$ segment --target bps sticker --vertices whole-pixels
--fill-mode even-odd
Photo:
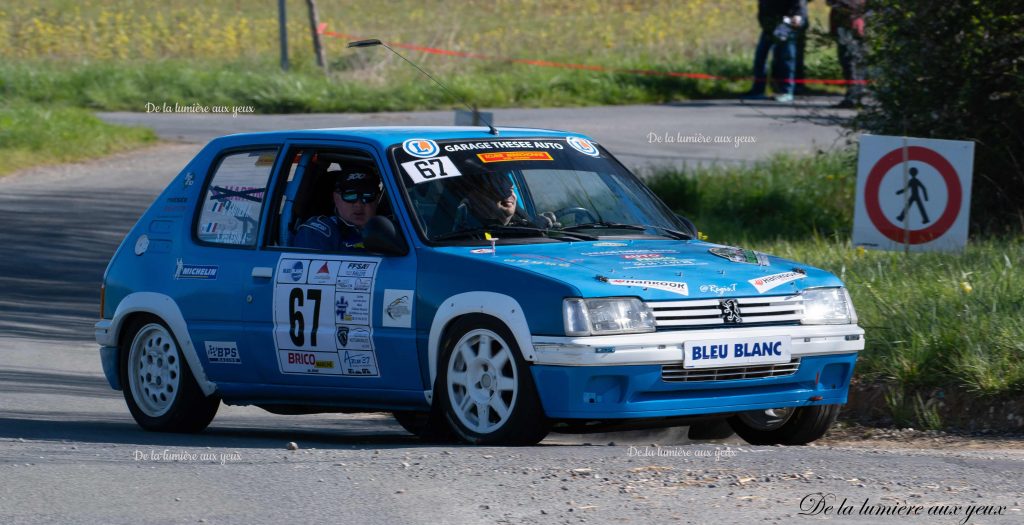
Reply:
[[[566,138],[567,143],[573,148],[582,153],[589,156],[595,157],[599,157],[599,150],[593,142],[581,137],[570,136]]]
[[[418,138],[405,140],[402,144],[403,150],[410,155],[419,158],[428,158],[436,156],[439,152],[439,147],[435,141],[428,139],[419,139]]]
[[[234,364],[238,364],[242,362],[235,342],[228,342],[206,341],[205,344],[207,358],[209,363]]]
[[[755,287],[759,293],[763,293],[789,282],[806,277],[805,273],[797,272],[783,272],[749,280],[748,282]]]

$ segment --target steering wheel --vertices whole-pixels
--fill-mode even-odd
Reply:
[[[558,222],[563,222],[563,217],[571,216],[573,219],[572,224],[581,224],[599,222],[596,216],[588,209],[581,207],[567,207],[555,211],[554,214]],[[587,219],[583,221],[577,220],[582,217]]]

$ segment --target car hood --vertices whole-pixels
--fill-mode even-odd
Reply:
[[[647,300],[670,300],[788,294],[807,288],[826,286],[842,286],[842,282],[830,273],[807,265],[749,250],[698,241],[654,240],[616,240],[612,241],[562,242],[522,245],[497,245],[493,254],[490,247],[444,247],[437,250],[476,261],[483,266],[493,264],[512,267],[562,281],[577,288],[583,297],[624,296],[637,296]]]

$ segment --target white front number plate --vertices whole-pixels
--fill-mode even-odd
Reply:
[[[729,338],[713,340],[689,341],[684,343],[684,368],[704,368],[751,365],[783,363],[788,363],[791,358],[791,340],[789,336],[774,336],[770,337]]]

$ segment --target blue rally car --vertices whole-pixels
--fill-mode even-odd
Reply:
[[[127,235],[104,275],[101,321],[95,326],[104,372],[112,388],[122,390],[131,415],[148,431],[199,432],[211,422],[220,404],[255,405],[277,414],[390,411],[407,430],[429,439],[457,438],[472,443],[533,444],[553,430],[572,431],[603,425],[722,423],[754,444],[805,444],[824,435],[844,402],[863,335],[844,284],[829,272],[762,253],[699,241],[693,223],[672,213],[642,182],[592,139],[573,133],[534,129],[502,129],[493,134],[476,127],[326,129],[231,135],[213,140],[180,172]]]

